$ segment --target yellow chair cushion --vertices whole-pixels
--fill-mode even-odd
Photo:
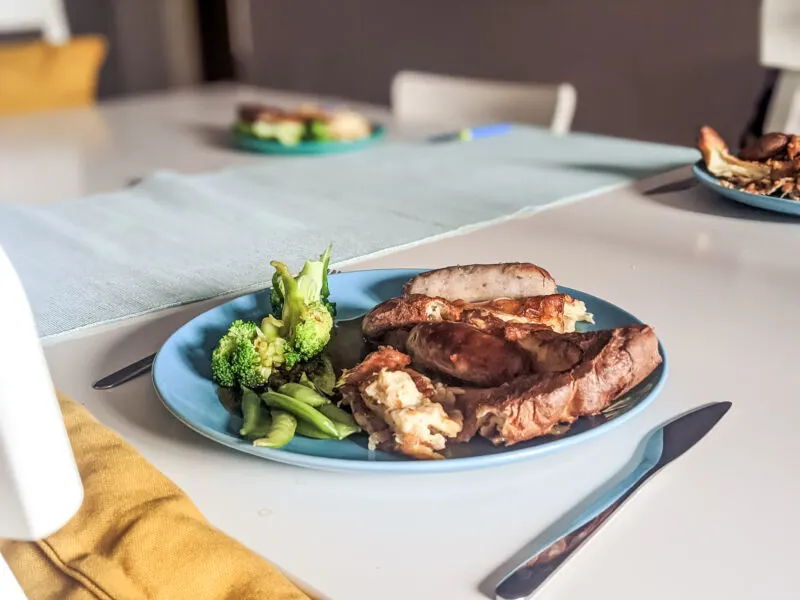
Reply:
[[[311,600],[308,596],[265,560],[209,524],[184,492],[142,457],[134,448],[101,424],[81,405],[61,395],[59,399],[69,437],[84,486],[84,501],[79,511],[61,530],[38,542],[0,540],[0,550],[28,598],[40,600]]]
[[[53,109],[90,105],[95,101],[99,71],[105,59],[107,48],[106,40],[100,36],[78,36],[63,45],[54,45],[41,41],[0,45],[0,115],[18,114]]]

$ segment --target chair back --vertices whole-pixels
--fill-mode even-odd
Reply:
[[[564,134],[570,131],[575,111],[577,94],[575,88],[568,83],[548,84],[494,81],[401,70],[393,79],[391,90],[392,109],[397,122],[404,126],[430,126],[457,129],[493,122],[515,122],[546,127],[556,134]]]

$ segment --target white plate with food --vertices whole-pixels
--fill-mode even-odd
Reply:
[[[444,472],[495,466],[556,452],[600,435],[624,432],[623,424],[653,402],[667,378],[666,355],[652,328],[622,309],[590,294],[558,286],[547,271],[527,263],[457,266],[434,270],[369,270],[327,275],[328,252],[294,275],[277,262],[272,289],[243,296],[201,314],[171,335],[154,361],[153,378],[157,392],[171,413],[198,433],[234,449],[284,463],[327,470],[386,472]]]

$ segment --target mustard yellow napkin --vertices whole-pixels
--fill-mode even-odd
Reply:
[[[38,41],[0,45],[0,115],[17,114],[45,110],[89,105],[94,103],[100,69],[106,57],[107,43],[104,37],[93,35],[75,37],[62,45],[53,45],[43,41]]]
[[[29,598],[39,600],[307,600],[307,596],[267,562],[209,524],[185,494],[117,435],[100,424],[83,407],[63,396],[58,396],[85,490],[85,499],[81,509],[67,525],[48,538],[36,543],[0,541],[0,550]]]

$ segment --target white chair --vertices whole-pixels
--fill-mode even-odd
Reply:
[[[83,499],[83,487],[34,322],[34,318],[21,283],[9,260],[0,245],[0,289],[2,293],[0,316],[0,328],[6,339],[15,343],[0,346],[0,538],[20,540],[39,540],[52,534],[68,522],[81,506]],[[0,555],[0,597],[4,600],[24,600],[25,596],[7,565]]]
[[[550,84],[501,82],[401,70],[394,78],[391,87],[391,100],[394,117],[401,126],[416,128],[432,127],[457,129],[494,122],[515,122],[546,127],[556,134],[564,134],[570,131],[575,111],[577,95],[575,88],[569,83]]]
[[[762,0],[760,16],[760,63],[764,66],[779,70],[778,78],[771,97],[765,120],[764,131],[781,131],[789,133],[800,134],[800,4],[795,0]]]
[[[53,44],[63,44],[69,39],[70,33],[62,0],[0,0],[0,33],[18,32],[30,30],[41,31],[43,38]]]
[[[800,134],[800,71],[781,70],[779,74],[769,105],[765,119],[764,132],[779,131],[794,134]]]

